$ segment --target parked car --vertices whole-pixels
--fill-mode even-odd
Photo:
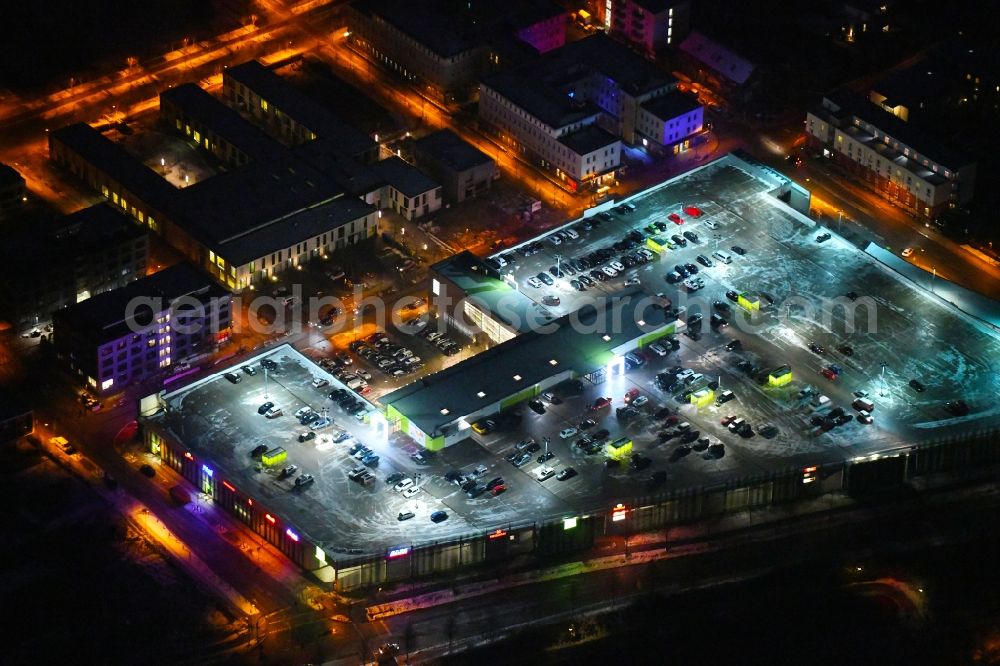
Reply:
[[[578,474],[576,470],[572,467],[567,467],[560,472],[557,476],[557,480],[562,481],[570,479],[574,477]]]
[[[447,512],[439,510],[434,512],[430,515],[430,520],[434,523],[440,523],[447,520],[448,516]]]
[[[274,402],[268,401],[259,406],[257,410],[257,414],[263,415],[265,414],[274,407]]]

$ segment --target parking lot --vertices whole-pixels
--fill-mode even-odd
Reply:
[[[500,454],[523,433],[550,437],[562,461],[581,462],[576,447],[565,447],[555,433],[585,418],[585,406],[599,394],[614,398],[613,407],[597,427],[633,437],[636,451],[650,452],[651,469],[665,469],[668,486],[711,483],[713,476],[728,473],[751,474],[784,467],[841,460],[990,425],[997,419],[994,397],[999,388],[993,360],[1000,349],[995,332],[892,273],[863,252],[778,205],[767,192],[774,184],[740,161],[725,158],[632,200],[636,210],[611,209],[610,220],[586,232],[577,221],[571,225],[580,237],[553,244],[542,237],[540,251],[526,258],[515,250],[515,261],[503,268],[528,296],[540,302],[548,294],[559,296],[561,303],[550,308],[564,313],[621,290],[627,278],[637,277],[647,294],[663,293],[684,310],[678,317],[683,321],[694,312],[703,314],[700,337],[678,336],[679,350],[663,357],[647,352],[645,365],[596,387],[588,382],[583,395],[548,407],[549,414],[540,417],[524,409],[528,422],[507,437],[492,435],[489,450]],[[660,257],[580,292],[569,284],[570,274],[538,289],[527,284],[528,278],[570,259],[585,256],[626,236],[659,220],[667,223],[667,235],[690,229],[700,238],[666,250]],[[655,374],[675,366],[690,368],[736,396],[730,403],[697,408],[658,388]],[[666,406],[704,435],[725,445],[723,458],[678,446],[679,435],[661,443],[658,433],[674,429],[649,415]],[[633,387],[650,396],[641,417],[623,427],[612,414]],[[694,264],[705,287],[694,292],[664,278],[677,265]],[[615,480],[623,474],[599,469],[590,480],[604,485],[593,494],[611,498],[623,491]],[[761,310],[750,316],[726,292],[764,294]],[[767,372],[788,364],[794,381],[781,387],[760,384]],[[750,438],[733,434],[719,422],[726,416],[743,417],[755,430]],[[875,402],[872,423],[857,422],[856,392]],[[717,329],[707,324],[713,311],[724,316],[729,324]],[[727,265],[711,256],[719,248],[732,256]],[[712,258],[709,268],[698,263],[697,254]],[[703,214],[696,218],[683,210],[694,205]],[[680,214],[681,226],[667,219],[670,213]],[[740,347],[730,352],[725,345],[738,339]],[[843,409],[840,425],[832,418]],[[724,302],[725,312],[712,304]],[[585,472],[574,483],[584,483]]]
[[[235,386],[220,376],[167,397],[173,409],[162,418],[182,442],[214,461],[243,487],[260,494],[288,520],[330,548],[376,552],[399,544],[442,540],[542,518],[565,517],[643,495],[717,483],[732,478],[844,460],[995,424],[1000,380],[994,364],[1000,353],[996,333],[900,277],[836,236],[818,243],[823,231],[773,202],[765,192],[773,188],[742,162],[726,158],[634,199],[635,212],[618,214],[588,234],[515,261],[510,273],[533,299],[557,292],[562,313],[623,288],[626,277],[638,275],[644,292],[666,294],[682,322],[695,312],[703,315],[700,335],[676,334],[662,356],[647,347],[638,367],[559,385],[533,409],[523,402],[492,418],[493,428],[432,454],[401,433],[385,433],[376,414],[368,424],[340,410],[326,395],[340,383],[287,345],[272,353],[279,368],[270,374],[266,398],[263,375],[246,376]],[[523,286],[526,279],[553,264],[556,255],[577,257],[686,206],[697,206],[703,214],[672,227],[694,230],[700,238],[585,291],[574,290],[563,277],[542,290]],[[258,472],[249,452],[261,444],[286,447],[289,463],[316,479],[301,489],[272,471]],[[746,251],[729,262],[697,267],[705,287],[693,293],[663,278],[675,266],[735,245]],[[300,443],[294,412],[306,405],[333,418],[330,434],[344,428],[353,438],[337,444],[320,437]],[[347,453],[356,440],[379,456],[374,483],[363,485],[347,477],[360,463]],[[694,406],[684,391],[710,385],[734,392],[732,401]],[[631,439],[631,450],[619,465],[608,465],[604,442]],[[496,496],[480,487],[471,496],[447,478],[461,475],[470,489],[501,476],[506,490]],[[424,359],[435,352],[425,338],[388,336]],[[858,423],[855,392],[864,392],[875,405],[871,423]],[[385,482],[393,474],[412,479],[418,491],[408,499]],[[528,437],[538,448],[520,468],[507,460]],[[789,366],[791,382],[770,386],[766,376],[781,366]],[[666,373],[674,367],[704,375],[690,386]],[[727,416],[742,417],[751,428],[740,435],[720,423]],[[748,314],[726,292],[744,293],[761,307]],[[572,466],[577,475],[565,479],[536,477],[543,465],[558,473]],[[273,420],[256,413],[266,399],[285,412]],[[718,328],[708,325],[711,312],[723,314],[729,324]],[[639,405],[633,415],[619,414],[628,396]],[[430,514],[441,509],[449,514],[444,522],[433,524]],[[599,397],[611,398],[609,406],[590,409]],[[312,387],[317,376],[327,377],[331,386]],[[414,518],[398,521],[399,512],[414,512]],[[467,476],[481,464],[486,470],[472,478]],[[548,450],[554,455],[543,463],[537,459]],[[964,400],[961,412],[948,403]],[[355,369],[367,362],[355,356]]]

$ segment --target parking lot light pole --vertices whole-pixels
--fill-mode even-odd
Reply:
[[[262,369],[264,370],[265,400],[269,398],[268,377],[268,370],[266,366]]]
[[[550,438],[546,436],[547,437],[543,437],[544,450],[544,454],[547,456],[549,448]]]

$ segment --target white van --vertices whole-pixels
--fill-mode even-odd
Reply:
[[[715,221],[711,220],[705,220],[703,223],[704,226],[710,229],[715,230],[718,228],[718,225]]]
[[[732,257],[729,253],[721,250],[716,250],[718,251],[713,252],[713,257],[722,263],[727,264],[731,263]]]

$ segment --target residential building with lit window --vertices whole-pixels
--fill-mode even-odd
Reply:
[[[143,381],[164,371],[170,367],[209,353],[229,338],[232,313],[232,295],[192,265],[181,263],[119,289],[104,293],[56,312],[53,318],[53,339],[56,353],[61,362],[91,390],[99,394],[115,393],[133,383]]]
[[[457,202],[486,193],[490,190],[493,181],[500,176],[495,161],[448,129],[443,129],[416,140],[414,146],[417,163],[420,167],[442,184],[444,195],[450,202]]]
[[[225,163],[234,167],[240,167],[252,161],[273,159],[286,151],[281,144],[248,120],[197,85],[188,83],[166,90],[159,95],[160,116],[164,123]]]
[[[4,288],[0,290],[0,319],[9,322],[17,330],[30,330],[49,322],[53,312],[66,306],[84,301],[98,294],[123,287],[146,275],[149,252],[148,235],[111,204],[101,203],[47,223],[20,224],[14,219],[5,228],[4,242],[0,244],[0,261],[5,267]]]
[[[383,206],[392,209],[408,220],[419,219],[440,209],[442,205],[442,186],[422,172],[421,170],[398,157],[393,156],[375,163],[372,168],[386,182],[386,195],[382,202]]]
[[[351,176],[338,165],[327,170],[320,159],[290,151],[273,159],[255,161],[184,188],[177,189],[118,145],[88,125],[81,123],[50,132],[50,158],[102,193],[115,206],[138,222],[158,232],[167,242],[232,290],[240,290],[315,257],[377,235],[378,219],[376,206],[353,196],[347,196],[341,176]],[[368,199],[381,202],[383,182],[373,186],[366,174],[358,174],[352,186],[364,181]]]
[[[620,164],[622,141],[633,146],[645,138],[647,144],[654,135],[641,133],[638,125],[646,119],[643,105],[676,90],[677,79],[605,35],[595,35],[566,45],[521,66],[486,76],[480,83],[479,117],[499,135],[501,141],[524,153],[567,183],[569,190],[576,190],[582,185],[597,187],[613,179]]]
[[[687,36],[690,22],[690,0],[596,0],[597,16],[599,21],[617,38],[637,48],[649,57],[659,54],[666,48],[677,44]]]
[[[289,82],[255,59],[223,70],[223,98],[234,108],[252,117],[289,146],[296,146],[322,138],[335,145],[341,154],[367,164],[377,159],[377,143],[339,118],[336,114],[296,88]]]
[[[641,106],[636,125],[636,130],[642,145],[657,153],[679,154],[690,148],[692,137],[702,133],[704,129],[704,109],[695,96],[677,91],[673,91],[665,95],[652,99]]]
[[[357,0],[348,7],[347,18],[350,43],[405,80],[429,86],[439,95],[449,99],[471,97],[479,78],[491,69],[489,41],[498,35],[513,36],[541,54],[564,45],[567,11],[550,0],[511,0],[507,2],[452,3],[447,0],[431,0],[417,3],[410,0]]]
[[[0,218],[19,209],[20,208],[26,195],[25,180],[17,170],[8,165],[0,163]]]
[[[976,162],[960,143],[949,141],[911,118],[912,109],[900,99],[883,94],[890,88],[875,85],[867,100],[851,92],[839,92],[825,96],[820,105],[807,113],[805,123],[807,142],[815,149],[822,151],[892,203],[916,215],[932,219],[948,208],[968,204],[973,196],[976,177]]]

